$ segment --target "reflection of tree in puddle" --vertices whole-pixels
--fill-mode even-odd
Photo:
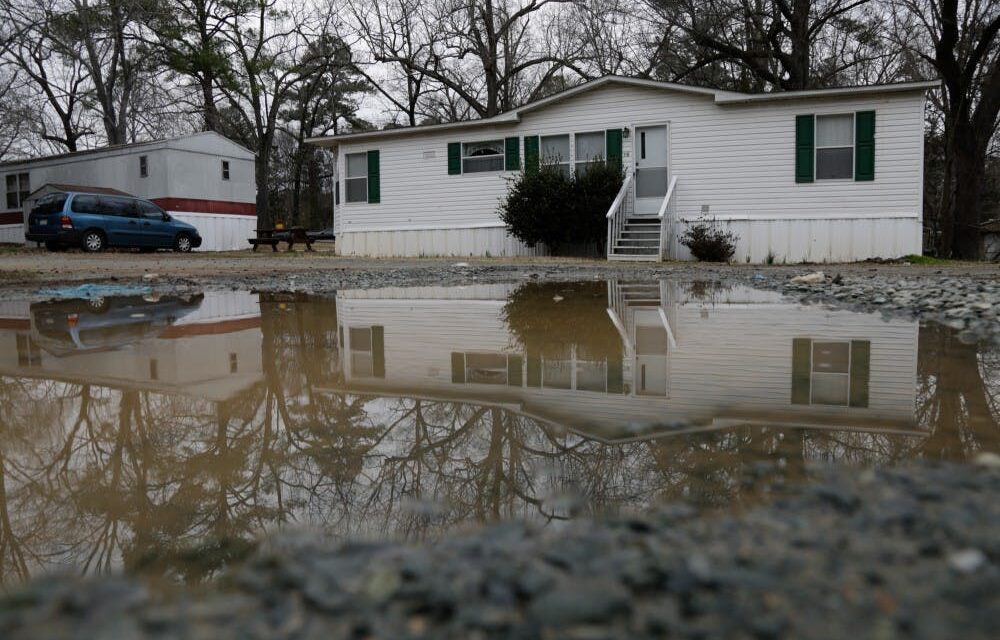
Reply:
[[[320,526],[331,535],[399,535],[418,539],[465,522],[520,517],[543,520],[680,498],[721,506],[752,497],[762,473],[792,481],[803,476],[808,460],[834,460],[860,464],[887,463],[918,455],[957,458],[997,447],[998,353],[957,342],[952,331],[934,325],[921,328],[917,417],[927,437],[844,431],[812,431],[744,425],[720,431],[618,444],[604,444],[567,433],[499,406],[410,398],[383,398],[341,392],[335,301],[290,296],[261,298],[264,379],[223,402],[130,389],[123,390],[47,380],[0,378],[0,565],[3,583],[17,582],[40,569],[67,563],[88,572],[105,572],[119,565],[196,581],[214,575],[221,566],[244,553],[261,532],[296,523]]]

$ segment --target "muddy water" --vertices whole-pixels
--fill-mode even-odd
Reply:
[[[230,292],[181,297],[136,296],[0,304],[0,578],[8,585],[56,568],[96,574],[121,568],[190,581],[205,579],[247,552],[263,533],[302,526],[326,536],[428,537],[457,526],[517,516],[546,522],[676,499],[723,506],[752,500],[762,474],[795,482],[812,463],[891,464],[915,457],[961,459],[999,447],[1000,348],[963,342],[941,325],[800,306],[771,293],[709,284],[596,282],[342,291],[331,297]]]

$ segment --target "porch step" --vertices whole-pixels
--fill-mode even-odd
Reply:
[[[659,229],[650,230],[640,229],[629,229],[627,228],[621,232],[620,237],[623,238],[646,239],[659,240],[660,233]]]

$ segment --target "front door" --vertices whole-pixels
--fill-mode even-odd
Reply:
[[[668,187],[667,128],[664,124],[656,126],[636,127],[634,141],[635,172],[635,215],[657,215]]]

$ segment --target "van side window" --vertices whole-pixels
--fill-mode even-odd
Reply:
[[[136,202],[139,215],[144,218],[150,219],[161,220],[163,217],[164,213],[158,206],[151,202],[141,200]]]
[[[45,215],[62,212],[68,195],[63,193],[61,194],[50,194],[45,196],[38,201],[31,213]]]
[[[89,195],[78,195],[73,198],[71,207],[72,211],[76,213],[94,214],[98,212],[98,200],[97,196]]]
[[[134,217],[137,213],[134,200],[127,198],[115,197],[100,197],[100,210],[102,214],[126,217]]]

